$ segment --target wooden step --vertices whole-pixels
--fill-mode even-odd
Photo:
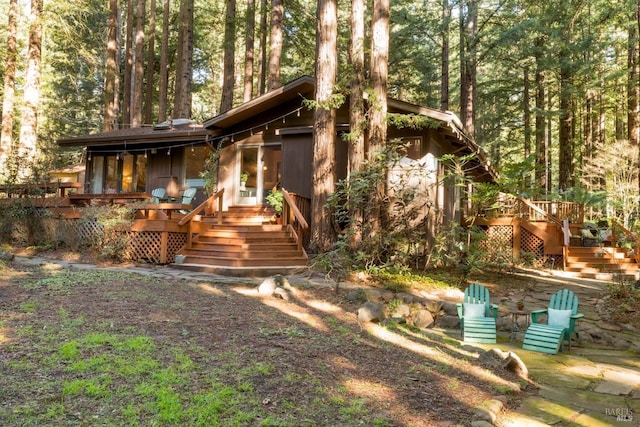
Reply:
[[[282,274],[291,269],[298,269],[306,267],[308,258],[304,250],[299,247],[289,226],[272,224],[265,220],[273,215],[273,209],[261,207],[237,207],[230,207],[228,212],[224,212],[224,224],[218,224],[215,219],[209,218],[210,225],[207,230],[193,237],[191,247],[182,249],[178,252],[180,263],[172,264],[173,267],[239,276],[246,275],[255,275],[261,272],[272,274],[278,273]]]
[[[616,276],[636,280],[639,273],[639,266],[635,261],[627,255],[627,251],[621,248],[603,247],[569,247],[566,256],[565,265],[566,263],[565,272],[574,273],[580,277],[604,280],[611,280]]]

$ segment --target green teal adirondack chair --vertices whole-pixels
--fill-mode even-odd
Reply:
[[[571,337],[575,332],[575,327],[576,321],[584,316],[582,313],[578,313],[578,298],[571,290],[563,289],[556,292],[551,298],[547,309],[535,310],[531,312],[531,324],[527,330],[524,337],[523,348],[546,353],[555,354],[563,348],[564,341],[568,341],[570,353],[571,349]],[[540,323],[542,315],[547,315],[547,324]]]
[[[463,302],[457,304],[457,310],[460,322],[464,342],[496,343],[496,320],[498,313],[498,305],[490,303],[490,294],[487,288],[477,283],[472,283],[464,292]]]
[[[166,189],[164,188],[155,188],[157,189],[153,189],[151,195],[152,195],[151,200],[152,203],[160,203],[161,200],[165,198],[166,193]]]
[[[184,204],[191,204],[196,194],[197,190],[197,189],[192,187],[185,189],[185,190],[182,197],[181,203]],[[180,210],[180,213],[185,214],[189,212],[185,210]]]

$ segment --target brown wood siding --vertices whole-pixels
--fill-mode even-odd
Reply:
[[[170,193],[176,193],[168,195],[178,196],[177,191],[181,190],[183,185],[183,168],[184,148],[171,148],[171,155],[167,154],[168,148],[158,148],[156,154],[149,155],[148,160],[148,173],[147,188],[149,192],[156,188],[165,188]]]
[[[289,191],[308,198],[312,198],[312,160],[313,156],[312,151],[312,133],[304,133],[306,134],[287,135],[282,137],[282,187]]]

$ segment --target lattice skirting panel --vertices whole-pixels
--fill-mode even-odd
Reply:
[[[544,262],[544,241],[532,233],[525,229],[521,227],[521,237],[520,252],[526,252],[531,253],[538,262]]]
[[[513,226],[507,225],[498,225],[496,226],[488,226],[485,230],[485,237],[483,243],[483,249],[486,249],[488,259],[503,262],[511,262],[513,259],[513,247],[514,235]]]
[[[170,263],[174,261],[175,254],[187,243],[187,233],[159,231],[125,231],[128,242],[127,248],[124,252],[124,259],[161,264]],[[103,230],[102,226],[96,221],[81,219],[50,219],[47,227],[48,233],[54,239],[65,244],[70,247],[77,249],[83,246],[88,246]]]

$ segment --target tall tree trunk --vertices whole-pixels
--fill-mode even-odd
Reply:
[[[351,19],[350,56],[350,62],[352,70],[350,90],[350,125],[351,133],[350,142],[348,146],[348,175],[356,171],[360,170],[365,158],[365,132],[366,124],[364,112],[365,64],[364,39],[365,25],[364,21],[365,17],[365,4],[364,0],[352,0]]]
[[[163,0],[163,19],[161,41],[161,50],[159,72],[158,112],[158,122],[163,123],[167,118],[168,94],[168,77],[169,73],[168,56],[169,31],[170,9],[170,0]]]
[[[470,137],[475,139],[475,113],[477,66],[477,33],[478,7],[477,0],[466,0],[466,15],[461,16],[461,87],[460,110],[461,121],[465,128],[468,132]]]
[[[371,49],[371,70],[370,75],[373,94],[373,105],[370,112],[369,159],[374,158],[381,150],[386,143],[387,135],[387,128],[386,124],[387,114],[387,89],[388,69],[389,47],[389,24],[390,0],[373,0],[371,40],[372,44]]]
[[[136,11],[135,51],[134,58],[134,73],[132,93],[132,127],[140,127],[142,124],[143,86],[144,78],[144,54],[145,36],[144,32],[146,15],[145,8],[145,0],[138,0]]]
[[[524,144],[523,149],[524,153],[524,157],[527,158],[531,155],[532,146],[531,141],[531,137],[532,133],[531,129],[530,86],[529,72],[529,68],[525,66],[524,70],[523,81],[523,101],[522,105],[523,115],[524,137]]]
[[[387,86],[388,74],[389,40],[390,0],[374,0],[373,5],[371,27],[371,50],[370,77],[373,96],[372,103],[369,109],[369,149],[368,156],[369,160],[375,161],[387,141]],[[386,207],[384,203],[386,190],[386,182],[377,182],[371,197],[373,207],[369,214],[371,218],[365,218],[369,223],[368,236],[362,238],[375,239],[380,235],[379,231],[383,226],[386,215]]]
[[[7,48],[5,60],[3,101],[2,114],[2,126],[0,138],[0,179],[7,179],[7,163],[10,157],[13,146],[13,132],[15,93],[16,61],[17,59],[17,32],[18,10],[18,4],[17,0],[10,0],[8,14],[7,41]]]
[[[445,111],[449,110],[449,27],[451,19],[451,9],[447,0],[443,0],[442,21],[442,30],[441,35],[442,39],[441,62],[441,109]]]
[[[281,58],[283,46],[283,31],[284,9],[283,0],[272,0],[271,7],[271,21],[270,44],[268,71],[268,90],[272,90],[281,86],[280,78],[281,70]]]
[[[331,250],[335,242],[335,235],[332,225],[331,216],[325,212],[325,206],[329,195],[335,191],[336,169],[335,159],[336,135],[336,111],[329,104],[336,83],[338,66],[337,61],[338,54],[337,45],[337,0],[318,0],[317,20],[316,100],[317,104],[314,115],[313,164],[312,180],[313,184],[311,227],[312,231],[311,242],[312,249],[316,251],[326,251]]]
[[[634,30],[630,30],[630,45],[633,44],[633,55],[629,55],[634,60],[630,62],[634,65],[629,67],[632,73],[629,77],[630,82],[629,87],[629,140],[637,146],[637,150],[640,152],[640,71],[639,72],[640,64],[640,0],[637,0],[635,7],[635,26]],[[639,190],[640,190],[640,153],[638,156],[638,162],[636,173]]]
[[[258,94],[260,95],[264,94],[266,90],[267,71],[267,60],[268,56],[267,49],[267,19],[268,15],[267,4],[267,0],[261,0],[261,11],[259,31],[260,39],[259,38],[260,48],[260,57],[258,75]]]
[[[546,110],[545,75],[543,61],[545,39],[542,37],[538,37],[535,42],[536,49],[535,54],[536,71],[535,72],[535,132],[536,160],[535,181],[538,188],[542,190],[546,193],[548,189],[547,175],[548,165],[546,139],[546,122],[544,113]]]
[[[191,93],[192,71],[193,33],[193,22],[194,0],[182,0],[180,6],[180,22],[178,38],[178,48],[176,78],[174,97],[174,105],[173,118],[190,118],[191,114]]]
[[[349,55],[351,68],[350,101],[350,138],[348,144],[348,177],[351,177],[353,173],[361,170],[365,160],[365,141],[366,119],[364,111],[365,65],[364,39],[365,29],[365,0],[352,0],[351,9],[351,30]],[[353,228],[357,232],[351,233],[351,239],[349,243],[352,249],[357,249],[360,245],[362,238],[361,227],[357,226]],[[364,215],[360,207],[350,206],[351,216],[358,225],[363,223]]]
[[[223,76],[223,84],[220,108],[220,112],[223,113],[229,110],[233,107],[233,101],[235,77],[235,45],[236,39],[235,35],[236,27],[236,4],[235,0],[226,0],[225,32],[224,37],[224,53]]]
[[[573,90],[573,74],[569,65],[561,65],[560,75],[559,108],[560,108],[559,127],[558,141],[559,145],[559,174],[558,189],[565,190],[572,187],[573,157],[573,123],[574,119]],[[560,56],[565,58],[566,56]]]
[[[126,24],[125,53],[123,96],[122,118],[123,124],[127,127],[131,127],[132,123],[132,100],[133,80],[134,42],[134,13],[133,0],[127,0]]]
[[[27,58],[27,65],[24,89],[24,103],[22,111],[20,135],[20,144],[19,157],[22,167],[19,176],[24,180],[31,176],[34,170],[37,148],[37,137],[38,119],[37,115],[40,98],[40,89],[42,42],[42,22],[41,17],[43,5],[43,0],[31,0],[29,42]]]
[[[246,24],[245,29],[245,55],[244,80],[243,101],[246,102],[252,99],[253,95],[254,62],[254,47],[255,25],[255,0],[247,0]]]
[[[155,65],[156,64],[155,57],[156,17],[156,0],[151,0],[150,5],[148,35],[147,56],[146,67],[145,88],[144,117],[143,122],[147,124],[153,123],[153,110],[155,81],[154,83]]]
[[[118,4],[117,0],[109,0],[110,9],[107,26],[107,48],[105,66],[104,106],[103,131],[110,131],[117,128],[116,123],[117,118],[116,111],[116,77],[118,73],[117,65],[118,45]]]

